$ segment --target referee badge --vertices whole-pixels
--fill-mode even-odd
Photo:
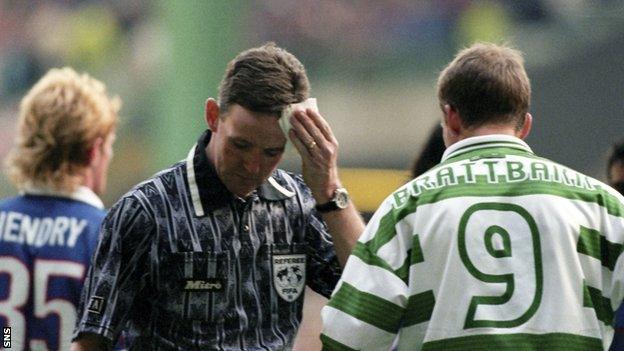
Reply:
[[[289,254],[287,255],[272,255],[272,266],[274,287],[281,298],[288,302],[294,301],[300,296],[304,289],[305,283],[306,254]]]

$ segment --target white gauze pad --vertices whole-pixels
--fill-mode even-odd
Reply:
[[[318,109],[317,102],[316,98],[309,98],[302,102],[289,105],[285,107],[279,120],[279,124],[286,137],[288,143],[289,140],[288,135],[288,131],[292,128],[290,118],[295,111],[304,111],[307,109],[311,109],[318,113]]]

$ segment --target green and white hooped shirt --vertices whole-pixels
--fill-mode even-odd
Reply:
[[[608,348],[613,336],[613,315],[624,296],[624,261],[621,254],[624,240],[624,198],[614,190],[600,182],[566,167],[535,155],[526,143],[512,136],[490,135],[465,139],[447,148],[441,164],[398,189],[385,200],[372,218],[350,257],[341,279],[322,313],[324,328],[321,338],[326,349],[347,350],[387,350],[398,333],[398,350],[600,350]]]

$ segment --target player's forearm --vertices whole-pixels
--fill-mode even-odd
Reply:
[[[80,337],[71,344],[71,351],[106,351],[109,349],[107,339],[101,336],[95,334],[87,333],[82,333]]]
[[[333,240],[335,251],[341,267],[344,267],[349,256],[359,237],[366,227],[362,218],[352,202],[351,202],[348,207],[342,210],[333,211],[322,214],[322,218],[326,223]]]

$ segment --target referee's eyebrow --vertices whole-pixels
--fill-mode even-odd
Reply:
[[[253,145],[254,144],[244,138],[235,136],[228,136],[228,140],[231,142],[239,143],[240,144],[244,144],[247,146]]]
[[[236,136],[230,136],[229,135],[228,140],[237,144],[242,144],[240,145],[248,147],[251,146],[255,146],[254,143],[250,142],[250,141],[242,137]],[[263,148],[264,151],[275,152],[283,152],[285,149],[285,144],[282,146]]]

